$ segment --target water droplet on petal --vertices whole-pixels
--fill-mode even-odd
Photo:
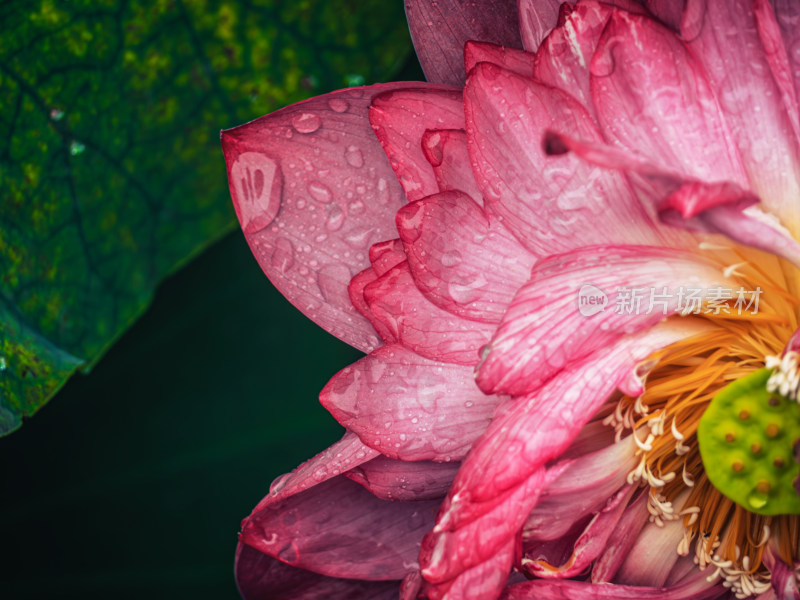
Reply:
[[[282,180],[277,162],[266,155],[259,152],[245,152],[238,157],[232,166],[230,179],[233,184],[235,207],[245,233],[252,234],[270,225],[277,215],[280,209],[282,196]]]
[[[352,277],[350,270],[345,265],[339,264],[331,264],[321,268],[317,276],[317,283],[323,297],[328,303],[337,305],[342,304],[346,306],[350,305],[348,290],[348,285]]]
[[[272,266],[278,269],[284,275],[294,265],[294,249],[290,240],[282,237],[277,239],[273,253],[270,262]]]
[[[344,223],[345,219],[344,213],[337,203],[331,203],[326,206],[326,211],[327,217],[325,225],[329,231],[338,231]]]
[[[363,213],[365,209],[365,205],[362,201],[359,200],[352,202],[347,206],[351,215],[358,215]]]
[[[317,181],[313,181],[308,184],[307,189],[312,198],[319,203],[328,204],[332,199],[332,192],[327,186]]]
[[[346,148],[345,154],[345,158],[347,163],[354,168],[358,168],[362,167],[364,163],[364,159],[361,151],[356,145],[351,145]]]
[[[333,98],[328,101],[329,108],[335,112],[340,113],[346,112],[349,106],[347,101],[341,98]]]
[[[454,267],[461,263],[463,259],[460,253],[456,250],[454,250],[443,253],[441,258],[441,262],[443,266],[449,268]]]
[[[299,133],[308,134],[317,131],[321,125],[321,120],[318,115],[311,113],[302,113],[293,117],[292,122],[293,128]]]

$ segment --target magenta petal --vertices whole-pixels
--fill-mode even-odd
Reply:
[[[482,42],[470,41],[465,45],[464,54],[465,67],[468,74],[479,62],[490,62],[502,68],[516,73],[522,76],[533,77],[534,54],[526,51]]]
[[[235,569],[236,582],[241,596],[245,600],[351,600],[355,598],[362,600],[396,600],[399,585],[398,581],[364,581],[352,579],[332,578],[288,565],[245,544],[239,543],[236,550]]]
[[[800,585],[797,578],[795,570],[793,569],[777,556],[773,549],[768,547],[763,556],[764,563],[771,572],[771,584],[777,600],[800,600]]]
[[[362,441],[390,457],[405,460],[430,460],[443,461],[458,460],[466,454],[473,442],[487,427],[499,398],[485,395],[475,386],[469,367],[439,363],[421,357],[402,346],[389,344],[348,367],[333,377],[320,394],[320,400],[339,422],[359,435]]]
[[[562,0],[518,0],[520,30],[523,46],[526,51],[535,53],[544,39],[557,24],[559,16],[559,8],[562,3]],[[568,4],[574,4],[576,0],[567,0]]]
[[[605,548],[619,521],[634,490],[633,486],[626,486],[607,499],[607,504],[592,519],[575,543],[573,552],[568,561],[562,565],[551,565],[539,560],[532,560],[526,563],[528,572],[532,575],[544,578],[555,578],[562,579],[575,577],[585,572]]]
[[[425,131],[431,129],[464,129],[464,114],[462,92],[452,88],[431,85],[421,89],[404,89],[375,96],[369,111],[370,123],[387,156],[409,200],[415,200],[440,191],[431,165],[424,155],[420,141]]]
[[[305,462],[290,473],[283,475],[275,480],[271,486],[269,495],[264,498],[255,509],[258,510],[338,475],[378,456],[378,452],[363,444],[355,433],[347,432],[342,439],[314,457]]]
[[[522,48],[515,0],[480,0],[468,2],[457,0],[405,0],[405,6],[409,27],[417,55],[428,81],[463,87],[465,74],[464,70],[463,47],[468,40],[484,41],[515,48]]]
[[[422,148],[425,156],[433,167],[434,175],[440,191],[459,190],[469,195],[477,205],[483,206],[483,198],[472,171],[467,146],[466,134],[464,130],[443,129],[427,130],[422,137]]]
[[[374,244],[369,251],[369,259],[373,269],[377,276],[381,276],[399,264],[406,260],[403,242],[399,239],[392,239]]]
[[[380,456],[347,472],[346,476],[363,486],[379,498],[398,501],[412,501],[442,499],[445,495],[461,464],[457,462],[443,463],[428,461],[402,461]]]
[[[639,246],[595,246],[548,258],[534,265],[530,282],[521,288],[506,313],[478,367],[476,379],[480,388],[488,393],[527,394],[567,365],[602,349],[625,334],[645,329],[687,306],[679,306],[682,289],[684,298],[691,288],[703,293],[712,288],[738,289],[738,284],[723,275],[721,269],[690,252],[673,249]],[[597,303],[589,306],[588,299],[593,299]]]
[[[775,16],[781,31],[790,71],[793,79],[796,99],[800,100],[800,29],[797,25],[800,20],[800,5],[794,0],[775,0],[771,3],[774,8]],[[762,2],[758,4],[767,4]]]
[[[581,519],[602,509],[610,498],[626,483],[627,476],[636,466],[638,459],[635,455],[636,446],[630,436],[615,444],[576,459],[567,459],[568,465],[562,474],[544,490],[536,507],[529,515],[525,524],[523,533],[524,539],[552,540],[564,535]]]
[[[383,84],[364,88],[343,90],[301,102],[221,134],[234,206],[249,244],[261,267],[280,292],[305,314],[339,338],[366,352],[380,344],[370,324],[355,311],[348,296],[347,287],[351,277],[366,267],[366,251],[371,243],[394,236],[393,214],[406,200],[385,155],[365,118],[372,99],[377,94],[403,86],[396,84]]]
[[[541,579],[509,586],[505,591],[500,600],[711,600],[727,596],[729,591],[721,586],[708,587],[710,585],[698,582],[670,587],[651,587],[599,584],[580,581],[564,580],[558,581]]]
[[[648,509],[648,490],[643,490],[626,508],[608,542],[605,550],[595,563],[592,570],[591,580],[595,583],[608,583],[613,580],[630,552],[638,537],[641,530],[647,523],[650,515]]]
[[[793,232],[800,232],[800,209],[796,200],[800,195],[800,152],[797,138],[780,89],[775,81],[759,31],[753,1],[738,1],[734,7],[726,0],[688,0],[681,28],[681,32],[714,86],[722,109],[742,158],[752,189],[762,200],[766,211],[775,215]],[[790,56],[796,51],[796,47],[787,49]],[[798,29],[796,22],[789,27]]]
[[[747,189],[748,181],[735,144],[703,68],[675,34],[649,18],[615,10],[606,26],[591,63],[591,92],[604,135],[618,146],[637,152],[654,164],[679,172],[688,177],[709,181],[727,180]]]
[[[547,470],[547,463],[560,455],[636,362],[685,334],[664,323],[639,336],[631,336],[607,348],[601,356],[595,356],[555,376],[543,387],[529,397],[511,400],[507,409],[500,411],[465,460],[440,511],[434,531],[425,537],[420,558],[423,576],[433,585],[450,586],[468,571],[487,561],[517,535],[529,511],[535,506],[543,490],[563,473],[566,464]]]
[[[343,477],[337,477],[265,508],[255,510],[242,524],[241,542],[291,565],[325,575],[352,579],[385,580],[401,579],[417,566],[417,555],[421,538],[432,525],[439,502],[390,502],[379,499],[359,485]]]
[[[417,286],[432,302],[450,312],[471,319],[492,323],[498,323],[517,291],[527,280],[535,258],[503,227],[494,219],[488,219],[478,205],[461,192],[447,192],[432,196],[410,204],[397,214],[397,226],[407,250],[408,261]]]
[[[525,247],[535,254],[545,256],[582,246],[609,242],[658,244],[660,240],[652,221],[619,174],[600,170],[573,157],[548,157],[540,142],[548,129],[557,129],[585,139],[599,140],[600,136],[590,115],[567,93],[501,69],[489,63],[480,63],[470,74],[464,94],[468,144],[474,170],[489,209],[501,217],[504,224]]]
[[[478,362],[480,349],[488,342],[494,330],[494,325],[466,319],[436,306],[425,297],[416,285],[407,262],[403,262],[364,288],[364,294],[371,311],[401,343],[415,352],[429,359],[464,365],[473,365]]]

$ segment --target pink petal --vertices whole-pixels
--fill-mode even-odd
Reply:
[[[401,343],[424,357],[434,360],[465,365],[477,364],[480,349],[487,343],[494,330],[494,325],[466,319],[441,309],[429,301],[416,286],[407,262],[403,262],[364,288],[364,294],[371,311]]]
[[[435,304],[454,314],[489,323],[498,323],[517,291],[527,280],[535,258],[503,227],[494,219],[487,218],[479,206],[461,192],[444,192],[410,204],[397,214],[397,226],[407,250],[408,262],[418,288]]]
[[[268,494],[255,509],[259,510],[338,475],[348,470],[375,458],[380,453],[363,444],[355,433],[347,432],[343,438],[313,458],[308,460],[290,473],[281,476],[274,481]]]
[[[428,81],[460,86],[464,84],[463,52],[464,44],[470,39],[519,48],[521,44],[515,0],[480,0],[469,2],[454,0],[405,0],[406,13],[417,56],[422,66]]]
[[[785,41],[789,43],[785,45],[780,23],[770,0],[753,0],[753,7],[759,35],[764,49],[765,55],[776,84],[780,90],[782,101],[794,133],[795,140],[800,140],[800,109],[798,105],[798,94],[795,88],[794,75],[787,51],[791,46],[791,37]]]
[[[556,26],[559,16],[559,8],[562,3],[561,0],[518,0],[520,30],[523,46],[526,51],[535,53],[549,32]],[[575,0],[567,0],[569,4],[574,4]]]
[[[553,540],[564,535],[581,519],[602,509],[613,495],[625,485],[627,476],[636,466],[638,459],[635,455],[636,446],[630,436],[620,442],[577,459],[568,460],[569,464],[561,476],[543,491],[536,507],[529,515],[525,524],[523,534],[525,539]]]
[[[438,502],[388,502],[377,498],[359,485],[343,477],[337,477],[265,508],[255,510],[242,524],[241,542],[290,565],[324,575],[353,579],[382,580],[401,579],[417,566],[416,558],[421,537],[432,526]]]
[[[701,295],[713,288],[739,289],[739,285],[724,276],[720,267],[703,261],[702,257],[688,251],[642,246],[598,246],[578,250],[544,260],[533,267],[531,281],[520,290],[503,318],[477,371],[476,381],[485,392],[521,395],[531,391],[566,366],[599,350],[626,334],[647,328],[684,308],[677,306],[690,289],[699,289]],[[598,304],[588,305],[588,299],[595,299]],[[605,305],[599,302],[607,298]]]
[[[800,230],[800,212],[796,200],[800,195],[800,156],[798,152],[798,140],[794,138],[792,124],[785,108],[781,91],[775,81],[759,33],[751,0],[688,0],[681,28],[682,35],[704,68],[714,87],[740,153],[752,188],[762,200],[767,211],[776,215],[784,225],[797,235]]]
[[[371,324],[382,340],[387,343],[392,343],[398,341],[391,330],[378,319],[373,314],[364,296],[364,290],[366,286],[377,280],[378,276],[375,272],[373,268],[370,267],[359,273],[352,279],[348,287],[349,296],[353,305]]]
[[[363,442],[392,458],[407,460],[429,460],[442,461],[459,460],[466,454],[473,442],[487,427],[499,398],[482,394],[474,384],[469,367],[439,363],[422,358],[403,346],[391,345],[382,348],[348,367],[333,377],[320,394],[320,400],[339,422],[359,435]]]
[[[800,600],[800,585],[797,579],[795,570],[788,565],[775,553],[774,549],[768,547],[763,556],[764,563],[771,572],[771,581],[772,587],[778,600]]]
[[[409,200],[413,201],[439,191],[433,169],[424,154],[420,142],[425,131],[429,129],[464,129],[464,111],[461,91],[447,86],[431,86],[421,89],[404,89],[376,96],[369,111],[369,121],[389,160]]]
[[[615,577],[615,581],[626,585],[649,586],[657,587],[664,586],[675,564],[679,558],[676,550],[685,533],[683,519],[664,521],[663,526],[650,522],[643,527],[627,555]]]
[[[468,41],[465,46],[464,53],[465,68],[467,73],[480,62],[490,62],[500,67],[526,77],[533,77],[534,54],[525,51],[493,44],[475,41]]]
[[[648,509],[648,490],[643,490],[636,499],[628,505],[608,541],[605,551],[595,562],[592,571],[591,579],[593,583],[609,583],[613,581],[617,573],[633,547],[642,529],[648,521],[650,515]]]
[[[643,203],[656,206],[662,221],[678,228],[709,233],[721,233],[738,242],[782,257],[796,264],[800,264],[800,244],[786,228],[771,214],[764,213],[755,203],[760,202],[758,197],[733,183],[725,181],[710,183],[685,178],[678,173],[661,168],[635,156],[600,143],[587,142],[550,132],[546,136],[545,144],[549,153],[556,154],[571,151],[591,164],[626,171]],[[674,245],[685,246],[688,239],[675,238]]]
[[[774,0],[772,3],[777,21],[780,27],[789,66],[795,90],[795,98],[800,99],[800,6],[793,0]]]
[[[648,10],[662,22],[675,31],[679,30],[680,25],[685,3],[685,0],[644,0],[643,4],[647,7]]]
[[[469,195],[479,206],[483,206],[483,197],[473,175],[470,163],[465,132],[461,130],[445,129],[427,130],[422,136],[422,148],[425,156],[432,166],[437,184],[440,191],[459,190]]]
[[[505,576],[506,567],[513,559],[515,552],[515,544],[511,542],[506,544],[485,562],[465,571],[462,577],[442,585],[428,586],[426,590],[429,600],[467,600],[496,598],[499,592],[504,586],[509,577]]]
[[[590,115],[567,93],[482,62],[470,74],[465,92],[468,144],[476,177],[489,208],[502,218],[504,225],[534,254],[545,256],[586,245],[615,242],[659,243],[653,223],[640,203],[633,197],[624,179],[617,174],[596,169],[572,157],[548,158],[540,142],[549,128],[572,132],[582,139],[600,139]]]
[[[515,585],[507,588],[501,598],[503,600],[711,600],[728,596],[728,590],[720,586],[710,586],[701,582],[693,582],[689,585],[682,585],[671,587],[649,587],[597,584],[580,581],[565,580],[558,581],[541,579]]]
[[[516,536],[528,513],[536,504],[542,491],[565,470],[561,465],[548,471],[546,464],[560,455],[635,363],[655,350],[685,335],[680,329],[663,324],[639,336],[629,336],[604,351],[560,373],[530,397],[511,400],[509,409],[501,410],[465,460],[438,515],[436,529],[425,537],[420,558],[423,576],[433,585],[449,586],[460,579],[463,573],[489,560]],[[496,566],[508,572],[511,562]]]
[[[616,145],[638,153],[654,164],[682,173],[687,177],[710,181],[728,180],[746,188],[748,181],[732,137],[702,67],[675,34],[651,19],[615,10],[608,22],[591,63],[591,92],[604,135]]]
[[[625,486],[607,500],[606,505],[592,519],[576,542],[572,554],[567,562],[561,565],[551,565],[539,560],[533,560],[527,563],[527,569],[530,574],[539,577],[564,579],[578,576],[588,570],[592,563],[606,547],[608,541],[621,517],[634,490],[633,486]]]
[[[280,292],[305,314],[339,338],[366,352],[380,343],[368,321],[360,316],[351,304],[347,291],[350,278],[367,266],[366,250],[372,242],[393,237],[394,225],[391,217],[405,201],[404,195],[382,150],[366,120],[367,111],[374,95],[403,86],[396,84],[382,84],[369,87],[343,90],[293,105],[244,125],[221,133],[234,206],[249,244],[261,267]]]
[[[399,581],[367,581],[333,578],[290,566],[245,544],[239,543],[236,550],[235,569],[236,582],[241,596],[245,600],[348,600],[355,598],[363,600],[396,600]]]
[[[363,486],[376,496],[385,500],[412,501],[441,499],[445,496],[460,465],[458,462],[442,463],[427,461],[410,462],[391,459],[384,456],[379,456],[368,462],[347,472],[346,476]]]
[[[403,262],[406,258],[403,244],[400,239],[392,239],[386,241],[380,242],[370,247],[369,254],[369,259],[373,269],[377,276],[381,276],[399,264]]]

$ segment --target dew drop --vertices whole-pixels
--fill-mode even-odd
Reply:
[[[282,237],[277,239],[273,253],[270,261],[272,266],[278,269],[280,273],[284,274],[290,270],[294,263],[294,249],[290,240]]]
[[[301,113],[292,118],[292,127],[299,133],[308,134],[317,131],[321,125],[321,121],[320,117],[312,113]]]
[[[441,262],[444,267],[449,268],[454,267],[461,263],[463,259],[461,254],[457,250],[454,250],[443,253],[441,258]]]
[[[365,209],[365,205],[361,200],[357,200],[352,202],[348,205],[349,213],[353,215],[358,215],[363,213]]]
[[[73,140],[70,145],[70,154],[73,156],[77,156],[82,154],[85,150],[85,145],[79,141]]]
[[[361,151],[356,145],[351,145],[346,148],[345,153],[345,159],[347,163],[351,166],[355,168],[359,168],[363,166],[364,162],[363,155]]]
[[[350,306],[348,290],[348,285],[352,275],[349,269],[344,265],[335,263],[326,266],[319,270],[317,277],[317,284],[323,297],[328,304]]]
[[[340,98],[331,98],[328,102],[329,108],[335,112],[340,113],[346,112],[349,106],[348,102],[344,99]]]
[[[324,204],[331,202],[332,198],[332,192],[327,186],[317,181],[311,181],[307,187],[308,192],[315,201]]]
[[[331,203],[326,206],[326,212],[327,216],[325,224],[326,228],[331,232],[338,231],[344,223],[345,219],[344,213],[337,203]]]

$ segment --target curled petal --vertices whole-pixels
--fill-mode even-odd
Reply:
[[[433,168],[434,175],[440,191],[458,190],[468,194],[477,205],[483,206],[483,200],[479,187],[475,181],[469,159],[465,130],[442,129],[426,130],[422,138],[423,152]]]
[[[390,457],[405,460],[430,460],[443,461],[458,460],[466,454],[473,442],[487,427],[499,398],[485,395],[475,386],[469,367],[440,363],[423,358],[402,346],[389,344],[345,369],[332,378],[320,394],[320,400],[339,422],[357,434],[363,442]]]
[[[487,218],[482,210],[469,197],[459,192],[447,192],[429,197],[409,205],[397,215],[398,229],[406,247],[409,265],[417,286],[432,302],[450,312],[471,319],[492,323],[498,323],[516,292],[526,281],[535,259],[497,220]]]
[[[563,464],[548,470],[546,465],[564,451],[585,424],[634,365],[653,351],[685,336],[687,332],[684,328],[663,324],[637,336],[630,336],[607,348],[603,352],[562,371],[534,394],[509,401],[510,407],[499,411],[489,427],[465,460],[439,513],[435,530],[425,537],[420,557],[423,575],[430,584],[444,589],[458,584],[464,574],[483,563],[496,561],[495,553],[508,545],[518,533],[529,511],[535,507],[543,490],[560,476],[568,466]],[[511,561],[501,566],[508,573]]]
[[[538,256],[545,256],[586,245],[614,242],[627,243],[660,243],[661,239],[651,218],[618,174],[601,170],[573,158],[561,157],[549,160],[540,142],[549,128],[571,133],[581,138],[600,139],[591,116],[567,93],[487,63],[480,63],[470,74],[464,94],[468,145],[477,180],[489,209],[502,218],[504,224],[525,247]]]
[[[354,433],[348,432],[337,442],[313,458],[308,460],[291,472],[276,479],[271,486],[269,495],[264,498],[255,509],[259,510],[329,479],[376,457],[379,453],[363,444]]]
[[[367,267],[365,252],[371,243],[393,237],[394,224],[391,217],[406,200],[386,157],[365,118],[374,95],[401,87],[397,84],[379,84],[371,87],[339,91],[302,102],[222,133],[222,143],[234,206],[246,238],[259,264],[278,290],[307,316],[344,341],[366,352],[380,344],[369,322],[356,312],[349,299],[347,287],[352,276]]]
[[[595,246],[548,258],[534,265],[530,282],[521,288],[502,320],[477,371],[476,381],[485,392],[521,395],[536,389],[564,367],[599,350],[626,334],[645,329],[686,308],[681,303],[681,290],[696,289],[702,292],[715,288],[738,289],[736,282],[724,276],[721,268],[688,251],[642,246]]]
[[[364,288],[364,295],[371,311],[401,343],[426,358],[465,365],[473,365],[478,361],[479,351],[488,341],[494,329],[493,325],[463,318],[440,308],[429,301],[416,286],[407,261],[403,262]]]
[[[463,47],[469,39],[517,48],[522,48],[515,0],[482,0],[467,2],[456,0],[405,0],[406,14],[416,53],[428,81],[463,87],[464,75]]]

